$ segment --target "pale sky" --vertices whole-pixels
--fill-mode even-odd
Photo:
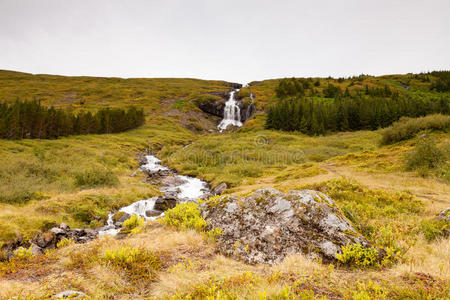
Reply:
[[[0,0],[0,69],[14,70],[32,73],[126,77],[184,77],[225,80],[243,83],[262,79],[299,76],[346,76],[364,74],[376,75],[450,69],[450,0],[274,0],[159,0]]]

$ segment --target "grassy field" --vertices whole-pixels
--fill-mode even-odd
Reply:
[[[450,293],[450,242],[440,236],[440,225],[433,221],[436,214],[450,205],[448,170],[450,135],[444,131],[425,131],[444,155],[446,162],[426,173],[407,167],[408,156],[420,142],[419,136],[390,145],[380,144],[385,130],[348,132],[316,137],[264,129],[265,114],[260,112],[234,133],[206,133],[217,124],[218,119],[204,114],[193,105],[196,97],[208,92],[222,92],[230,89],[224,82],[183,79],[130,79],[50,76],[0,71],[0,100],[42,98],[47,105],[93,110],[106,105],[121,107],[132,104],[145,108],[147,120],[145,126],[119,134],[75,136],[53,140],[0,141],[0,244],[16,239],[29,239],[37,232],[62,222],[81,227],[98,227],[102,221],[93,221],[95,215],[105,219],[109,211],[141,199],[159,194],[158,187],[144,182],[143,174],[137,171],[136,154],[146,149],[153,149],[164,163],[182,173],[200,177],[215,185],[226,181],[229,194],[246,195],[261,187],[274,187],[284,191],[303,188],[318,189],[330,195],[370,241],[380,246],[391,247],[401,253],[401,259],[394,266],[375,269],[354,269],[337,265],[325,265],[296,254],[273,266],[251,266],[222,256],[216,252],[214,242],[197,231],[176,229],[156,222],[149,222],[140,232],[122,240],[105,238],[83,245],[71,244],[41,256],[29,257],[25,254],[15,261],[0,263],[0,298],[45,296],[67,289],[80,290],[98,298],[127,299],[153,297],[171,299],[202,298],[229,299],[244,297],[251,299],[319,299],[323,297],[353,299],[445,299]],[[350,88],[367,84],[388,84],[404,90],[400,83],[409,84],[411,96],[436,94],[428,89],[430,84],[408,75],[393,75],[378,77],[368,77],[354,83]],[[274,101],[276,79],[250,85],[257,107],[261,110]],[[119,257],[133,257],[129,265],[124,265]],[[351,80],[335,81],[336,85],[349,86]],[[333,80],[321,78],[321,87]]]

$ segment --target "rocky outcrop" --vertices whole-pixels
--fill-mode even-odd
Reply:
[[[245,106],[243,102],[240,102],[239,106],[241,111],[240,118],[241,116],[241,122],[243,123],[249,119],[256,111],[256,108],[254,104],[252,103],[248,104],[250,105]]]
[[[267,263],[272,264],[280,261],[290,253],[302,253],[310,257],[318,257],[328,261],[335,260],[336,254],[341,252],[341,247],[350,243],[359,243],[365,246],[369,246],[368,241],[354,229],[349,220],[345,218],[333,201],[325,194],[310,190],[295,190],[285,193],[272,188],[259,189],[251,196],[240,199],[229,195],[215,201],[208,201],[200,205],[203,217],[209,222],[211,227],[216,227],[222,229],[223,234],[217,238],[218,247],[223,254],[233,256],[243,260],[248,263]]]
[[[227,93],[207,93],[210,95],[216,96],[218,97],[200,99],[196,101],[195,102],[198,108],[199,108],[204,112],[218,117],[223,118],[224,114],[224,111],[225,103],[228,99],[229,95],[228,91]]]
[[[91,240],[95,239],[97,236],[97,232],[91,229],[80,229],[76,228],[72,230],[67,224],[62,223],[57,227],[55,227],[45,232],[38,233],[33,239],[29,242],[12,243],[2,250],[7,253],[7,259],[10,259],[14,254],[15,250],[21,247],[30,248],[32,253],[36,255],[45,253],[46,250],[53,249],[57,247],[58,242],[64,239],[71,239],[77,243],[84,243]]]

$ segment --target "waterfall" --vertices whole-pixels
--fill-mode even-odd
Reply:
[[[223,119],[218,126],[219,131],[221,132],[226,129],[229,125],[238,126],[238,127],[242,126],[241,118],[240,113],[240,109],[238,105],[238,101],[236,101],[235,97],[235,93],[240,90],[238,89],[230,92],[229,100],[225,103],[224,113],[224,117]]]

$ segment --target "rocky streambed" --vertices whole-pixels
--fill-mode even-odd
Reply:
[[[109,235],[116,235],[121,229],[124,221],[131,217],[131,215],[136,215],[147,220],[153,220],[164,215],[165,210],[175,207],[177,203],[191,201],[195,201],[198,199],[204,199],[210,195],[210,188],[208,183],[197,178],[178,174],[174,171],[165,166],[161,165],[161,161],[155,156],[147,153],[139,158],[141,165],[140,169],[147,175],[147,181],[156,185],[160,185],[160,190],[164,196],[153,197],[148,199],[140,200],[120,209],[118,212],[110,212],[108,218],[106,226],[97,229],[98,236]]]

